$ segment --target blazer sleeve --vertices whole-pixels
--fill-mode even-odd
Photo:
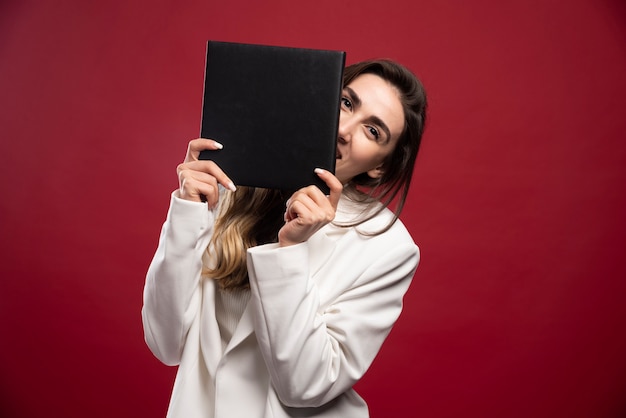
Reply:
[[[158,247],[149,267],[144,288],[143,299],[142,318],[145,340],[150,349],[157,358],[167,365],[176,365],[180,363],[185,338],[194,317],[199,310],[200,300],[200,288],[199,283],[202,266],[202,258],[212,235],[214,216],[205,203],[190,202],[179,198],[175,191],[172,195],[167,217],[161,231]]]
[[[361,378],[371,364],[401,311],[403,297],[408,288],[419,261],[419,248],[410,240],[394,244],[387,240],[368,254],[354,255],[352,259],[343,260],[325,271],[342,276],[324,278],[339,283],[352,283],[337,295],[330,304],[321,307],[318,287],[310,275],[308,261],[309,243],[281,248],[271,244],[248,250],[248,267],[256,317],[255,330],[262,354],[268,367],[275,390],[284,404],[293,407],[314,407],[323,405],[349,389]],[[366,267],[352,268],[356,264],[364,263]]]

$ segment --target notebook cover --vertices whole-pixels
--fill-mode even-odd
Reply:
[[[336,147],[345,52],[224,42],[208,41],[207,49],[201,132],[201,137],[217,140],[225,146],[220,151],[202,151],[199,159],[210,159],[216,162],[237,185],[292,190],[314,184],[327,193],[328,188],[313,171],[318,167],[334,172]]]

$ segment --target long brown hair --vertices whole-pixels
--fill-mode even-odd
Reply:
[[[248,248],[273,242],[277,242],[278,232],[284,223],[283,217],[285,209],[285,202],[292,193],[271,189],[264,189],[239,186],[235,192],[225,191],[221,197],[220,203],[214,228],[214,232],[206,251],[206,259],[204,263],[203,275],[219,280],[222,288],[231,288],[248,287],[248,278],[246,252]]]
[[[356,226],[374,217],[392,203],[397,196],[397,201],[394,211],[394,216],[387,226],[372,235],[376,235],[382,233],[389,229],[398,218],[406,201],[417,156],[425,126],[426,118],[427,101],[425,89],[419,79],[407,68],[391,60],[373,60],[362,62],[346,67],[344,74],[344,86],[349,84],[361,74],[374,74],[385,80],[397,89],[404,112],[404,128],[393,151],[388,155],[383,163],[383,174],[378,178],[371,178],[366,172],[356,176],[344,187],[344,192],[347,196],[356,201],[369,204],[370,209],[382,202],[378,210],[370,211],[368,216],[342,226]]]
[[[348,85],[361,74],[375,74],[397,88],[404,112],[405,126],[394,149],[383,163],[383,175],[376,179],[372,178],[365,173],[355,176],[344,188],[344,194],[351,199],[363,204],[363,213],[369,214],[350,223],[338,225],[344,227],[357,226],[374,217],[398,198],[392,220],[382,229],[366,235],[377,235],[389,229],[397,219],[405,203],[425,124],[427,101],[422,83],[406,68],[390,60],[372,60],[351,65],[345,68],[343,84]],[[292,193],[278,190],[240,187],[234,192],[225,191],[221,199],[213,234],[207,252],[202,275],[218,280],[223,289],[249,287],[246,254],[247,249],[254,246],[277,241],[278,232],[284,223],[283,218],[285,203]]]

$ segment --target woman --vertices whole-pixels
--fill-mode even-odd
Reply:
[[[403,298],[419,261],[419,250],[398,218],[407,194],[425,120],[426,98],[422,85],[407,69],[391,61],[382,60],[359,63],[345,68],[337,146],[336,175],[322,169],[315,172],[331,188],[328,197],[313,185],[292,193],[237,187],[214,162],[197,160],[201,150],[222,148],[217,141],[201,139],[190,141],[185,161],[177,167],[181,187],[173,193],[168,216],[162,230],[159,245],[147,275],[142,314],[146,341],[155,356],[166,364],[179,366],[167,415],[173,417],[368,417],[367,405],[352,388],[369,367],[401,311]],[[397,197],[395,214],[386,207]]]

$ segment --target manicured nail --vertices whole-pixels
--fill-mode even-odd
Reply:
[[[227,188],[233,192],[237,191],[236,190],[236,188],[235,184],[231,181],[227,184]]]
[[[218,149],[223,149],[223,145],[220,143],[216,141],[212,141],[214,142],[214,146]]]
[[[314,172],[318,174],[321,174],[325,172],[327,170],[325,170],[321,168],[315,168]]]

